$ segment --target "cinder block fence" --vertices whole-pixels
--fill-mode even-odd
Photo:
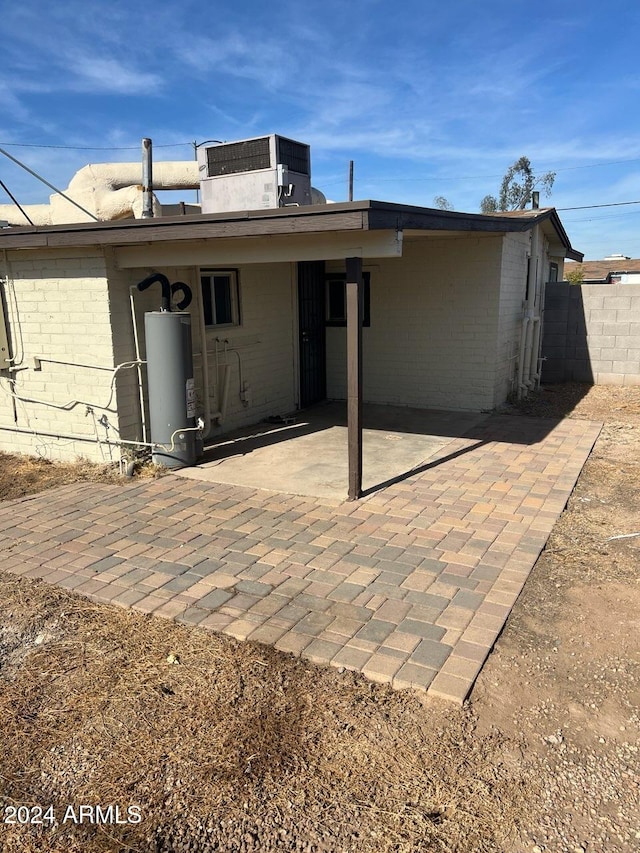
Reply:
[[[576,285],[565,282],[551,283],[546,286],[542,355],[543,359],[542,383],[577,381],[597,384],[640,385],[640,284],[596,285]]]

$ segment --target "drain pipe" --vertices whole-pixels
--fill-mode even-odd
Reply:
[[[528,333],[528,329],[530,322],[530,318],[527,313],[523,319],[522,323],[520,347],[519,353],[518,364],[517,389],[517,396],[519,400],[523,397],[523,392],[526,388],[524,381],[524,369],[525,361],[526,341]]]
[[[531,324],[531,340],[529,354],[529,363],[526,365],[527,369],[527,377],[525,382],[529,390],[535,388],[537,381],[537,371],[538,351],[540,339],[540,316],[533,316]]]
[[[145,137],[142,141],[142,183],[143,197],[142,218],[153,218],[153,188],[152,165],[152,140]]]
[[[228,363],[224,365],[224,372],[222,396],[220,405],[221,409],[221,423],[224,419],[227,411],[231,372],[230,366]]]
[[[535,315],[535,310],[537,291],[538,267],[540,248],[540,225],[534,225],[531,232],[531,240],[530,259],[527,283],[527,297],[524,307],[524,313],[518,370],[518,380],[517,395],[519,399],[526,395],[535,382],[531,379],[532,369],[532,352],[534,343],[536,320],[540,321]]]
[[[539,327],[538,344],[536,353],[535,386],[536,389],[540,389],[541,385],[543,362],[545,360],[542,355],[542,351],[544,328],[545,303],[546,295],[546,286],[543,281],[540,291],[540,298],[538,311],[539,313]]]
[[[198,292],[198,315],[200,338],[200,345],[201,355],[204,405],[202,435],[203,442],[209,437],[212,431],[213,425],[213,420],[220,420],[223,412],[219,411],[212,413],[210,407],[210,382],[204,308],[201,288],[195,288]],[[216,383],[219,383],[218,370],[218,363],[217,344],[216,346]]]
[[[136,315],[134,293],[138,289],[136,284],[130,287],[130,303],[135,353],[137,365],[138,389],[139,397],[140,415],[143,441],[146,443],[148,440],[144,401],[142,370]]]

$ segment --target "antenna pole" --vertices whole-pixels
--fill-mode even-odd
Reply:
[[[153,209],[153,196],[152,192],[153,188],[152,165],[152,140],[145,137],[142,141],[142,179],[143,201],[142,218],[153,218],[154,214]]]

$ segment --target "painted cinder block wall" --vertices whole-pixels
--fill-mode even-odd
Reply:
[[[214,426],[211,438],[242,426],[253,424],[271,415],[292,411],[296,404],[296,390],[293,311],[294,307],[293,280],[296,265],[280,263],[276,264],[254,264],[237,267],[239,280],[241,325],[210,327],[206,331],[210,385],[210,412],[220,410],[225,363],[229,365],[230,377],[227,412],[223,423]],[[114,346],[117,357],[124,361],[134,357],[134,346],[129,298],[130,289],[147,276],[151,270],[118,270],[113,264],[109,270],[109,285],[114,321]],[[194,357],[194,378],[199,402],[203,401],[202,345],[198,315],[200,308],[199,270],[194,267],[170,268],[162,267],[152,270],[166,275],[170,282],[182,281],[192,289],[193,301],[187,310],[193,316],[191,325]],[[124,438],[140,439],[140,407],[136,376],[131,373],[123,377],[118,387],[120,420]],[[141,357],[145,359],[144,312],[160,309],[160,285],[152,285],[147,291],[134,293]],[[242,385],[246,386],[245,400],[241,400],[241,374]]]
[[[115,395],[111,387],[114,367],[109,295],[104,256],[91,250],[25,251],[7,254],[3,288],[6,310],[16,370],[0,372],[0,450],[29,453],[52,459],[74,459],[81,456],[98,461],[108,461],[119,457],[117,449],[98,445],[97,438],[115,437],[118,424]],[[36,358],[41,361],[37,370]]]
[[[104,439],[142,439],[137,372],[131,368],[113,369],[136,358],[130,304],[130,288],[148,275],[150,270],[119,270],[112,253],[65,250],[58,252],[22,252],[11,260],[7,283],[4,287],[9,326],[18,370],[0,374],[0,449],[10,452],[24,452],[60,460],[117,461],[121,455],[118,447],[104,445]],[[206,330],[210,375],[215,377],[215,337],[229,340],[225,357],[224,344],[219,345],[220,380],[224,362],[230,365],[231,375],[227,414],[223,425],[214,429],[213,435],[260,421],[269,415],[291,411],[296,406],[296,355],[294,351],[294,264],[249,265],[239,268],[242,326]],[[145,358],[144,311],[160,308],[160,288],[155,286],[142,293],[136,291],[135,298],[141,356]],[[172,281],[183,281],[191,286],[195,297],[189,311],[198,311],[199,277],[197,268],[158,269]],[[194,312],[192,325],[196,390],[202,396],[200,328]],[[211,384],[211,411],[217,411],[221,389],[214,379]],[[240,364],[244,383],[248,386],[247,405],[240,398]],[[40,369],[35,369],[35,358],[40,359]]]
[[[405,240],[402,258],[365,262],[364,269],[371,272],[371,327],[363,329],[363,389],[365,401],[439,409],[474,410],[491,409],[506,398],[511,389],[521,325],[529,238],[528,234]],[[344,328],[327,328],[327,378],[329,398],[344,399],[346,395],[346,336]]]
[[[129,289],[148,275],[151,269],[119,270],[114,253],[85,250],[15,252],[6,289],[8,315],[20,370],[11,373],[19,400],[11,400],[9,373],[0,380],[4,398],[0,413],[0,447],[60,459],[118,460],[119,450],[100,445],[96,439],[142,439],[136,369],[113,369],[135,358]],[[504,400],[511,387],[520,332],[528,234],[406,240],[403,257],[364,263],[371,274],[371,327],[364,329],[364,397],[371,402],[446,409],[475,410],[491,408]],[[207,347],[211,378],[211,411],[219,409],[223,364],[229,363],[231,374],[228,413],[222,426],[214,429],[213,436],[295,408],[298,400],[297,265],[293,263],[240,265],[239,274],[242,326],[207,329]],[[346,395],[346,329],[327,328],[328,398],[341,399]],[[155,269],[192,286],[192,325],[197,393],[203,395],[200,331],[196,318],[200,295],[197,267]],[[143,293],[135,292],[141,354],[144,359],[144,311],[160,308],[160,287],[154,286]],[[219,345],[216,383],[215,337],[230,341]],[[240,366],[248,400],[240,400]],[[34,357],[41,359],[41,370],[35,369]],[[36,437],[34,431],[52,435]]]
[[[549,383],[567,381],[576,381],[597,384],[640,385],[640,284],[594,285],[573,285],[566,281],[547,285],[545,299],[545,320],[543,344],[543,381]]]

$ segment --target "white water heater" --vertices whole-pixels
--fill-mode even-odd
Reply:
[[[214,213],[308,205],[312,203],[310,167],[310,146],[278,135],[272,135],[199,148],[198,155],[202,213]]]

